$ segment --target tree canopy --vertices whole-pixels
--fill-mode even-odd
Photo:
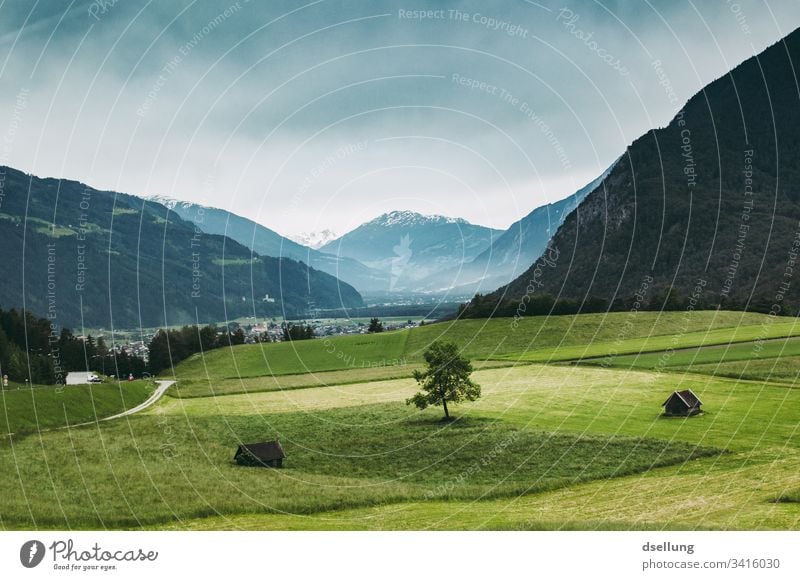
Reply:
[[[474,401],[481,396],[481,387],[470,379],[473,368],[470,361],[460,355],[458,347],[455,343],[450,342],[434,341],[425,352],[426,370],[414,372],[414,377],[423,389],[405,402],[410,405],[412,404],[422,410],[430,406],[443,406],[446,420],[450,418],[447,402],[458,403],[464,400]]]

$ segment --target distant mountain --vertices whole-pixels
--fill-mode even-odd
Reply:
[[[445,273],[440,273],[431,279],[422,282],[422,287],[430,290],[444,283],[449,283],[450,289],[460,293],[472,294],[494,290],[511,282],[541,256],[548,242],[570,212],[574,210],[585,197],[598,186],[613,168],[613,164],[603,174],[565,199],[538,207],[524,217],[513,224],[486,249],[469,263],[461,264],[456,270]]]
[[[338,235],[329,229],[325,229],[317,232],[306,232],[292,236],[289,236],[290,239],[301,245],[314,249],[318,249],[324,245],[336,239]]]
[[[150,327],[198,322],[207,323],[254,315],[300,315],[312,308],[335,308],[345,304],[360,306],[363,302],[357,290],[333,277],[293,260],[260,256],[230,238],[205,233],[163,205],[124,194],[97,190],[74,181],[35,177],[7,167],[0,167],[3,188],[0,198],[0,237],[3,241],[3,263],[0,270],[0,304],[5,308],[24,307],[56,324],[74,327]]]
[[[570,196],[559,201],[539,207],[515,223],[486,250],[473,261],[472,266],[483,268],[495,277],[505,277],[507,282],[511,280],[527,269],[541,255],[549,241],[566,218],[591,191],[595,190],[610,172],[614,165],[613,164],[597,178]],[[490,289],[496,289],[497,284]]]
[[[321,247],[321,251],[357,260],[389,277],[389,282],[385,290],[392,292],[417,291],[421,280],[428,280],[436,273],[450,271],[465,262],[469,262],[489,247],[493,241],[502,231],[472,224],[463,219],[434,215],[424,215],[409,211],[394,211],[380,216]]]
[[[203,232],[207,233],[227,236],[262,256],[283,257],[303,262],[318,270],[328,273],[353,286],[360,292],[383,290],[388,286],[388,277],[380,271],[373,270],[355,260],[345,257],[339,257],[312,249],[282,236],[276,232],[249,219],[225,210],[167,198],[155,196],[147,198],[166,205],[182,218],[196,224]]]
[[[751,58],[695,95],[665,128],[654,130],[636,140],[602,183],[570,214],[555,236],[546,261],[538,263],[489,299],[509,314],[525,295],[536,294],[572,299],[579,305],[591,299],[595,306],[603,302],[618,308],[712,308],[716,306],[796,314],[800,306],[800,282],[797,278],[800,243],[800,93],[797,64],[800,60],[800,28],[760,54]]]

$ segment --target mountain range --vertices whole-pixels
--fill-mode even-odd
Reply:
[[[800,249],[800,87],[796,63],[800,61],[800,29],[746,61],[693,96],[666,127],[650,131],[632,143],[601,184],[584,199],[556,233],[545,258],[536,262],[521,276],[486,299],[506,315],[536,294],[569,299],[580,305],[602,303],[615,308],[726,308],[783,313],[797,313],[800,280],[795,279]]]
[[[457,294],[472,294],[491,291],[508,284],[529,267],[542,253],[556,230],[585,197],[599,185],[612,169],[614,164],[597,178],[568,197],[558,201],[538,207],[516,222],[493,240],[489,247],[469,261],[461,264],[449,271],[440,273],[424,281],[422,287],[428,290],[439,289],[447,289]]]
[[[330,229],[301,239],[286,237],[254,221],[226,210],[160,196],[146,198],[164,205],[205,232],[230,237],[260,255],[289,258],[309,264],[313,268],[333,275],[356,288],[359,292],[382,295],[407,295],[411,293],[442,293],[464,284],[459,290],[470,292],[476,290],[466,275],[472,262],[489,251],[494,240],[501,239],[507,232],[474,225],[463,219],[426,215],[406,210],[387,213],[367,222],[339,238],[333,238]],[[526,227],[519,250],[519,260],[527,266],[538,256],[539,247],[545,244],[551,235],[537,227]],[[494,289],[513,278],[511,268],[505,268],[493,277],[487,277],[484,283]],[[536,210],[548,212],[555,219],[561,207],[570,203],[570,199]],[[301,244],[297,239],[328,240],[316,249]],[[463,247],[451,244],[452,236],[464,239]],[[485,277],[485,264],[475,277]]]
[[[481,292],[500,287],[465,310],[467,316],[523,313],[535,295],[577,310],[664,308],[724,308],[796,314],[800,303],[800,282],[794,279],[800,253],[800,85],[793,62],[800,62],[800,30],[758,54],[695,94],[666,127],[654,129],[633,142],[622,156],[596,179],[563,200],[537,208],[504,231],[470,223],[463,219],[401,211],[386,213],[337,238],[308,238],[318,249],[302,245],[248,219],[224,210],[161,198],[144,198],[96,189],[75,181],[36,177],[8,167],[0,167],[0,234],[8,267],[0,282],[0,307],[24,307],[61,325],[76,327],[141,327],[224,321],[246,315],[299,317],[314,309],[355,308],[364,304],[360,293]]]
[[[0,233],[6,265],[5,273],[0,279],[0,305],[5,308],[23,307],[51,320],[56,326],[120,328],[151,327],[200,322],[206,324],[244,316],[303,315],[311,308],[357,307],[363,304],[361,296],[353,287],[295,260],[260,255],[228,237],[206,233],[160,203],[116,192],[101,191],[75,181],[36,177],[8,167],[0,167]]]
[[[473,224],[461,218],[422,214],[407,210],[399,210],[380,215],[338,238],[333,238],[330,229],[301,239],[321,241],[329,239],[315,250],[254,221],[226,210],[163,197],[147,198],[164,205],[206,233],[228,236],[260,255],[289,258],[300,261],[349,283],[360,292],[385,296],[415,293],[440,294],[470,294],[494,290],[510,282],[540,256],[547,243],[566,217],[610,172],[611,166],[596,179],[565,199],[538,207],[503,231]]]
[[[469,223],[464,219],[433,215],[424,215],[410,211],[394,211],[379,216],[321,247],[321,251],[357,260],[371,268],[386,273],[389,278],[388,292],[417,291],[430,286],[430,279],[472,260],[489,247],[503,231]],[[453,280],[443,282],[452,286]]]
[[[397,211],[384,214],[320,248],[322,252],[337,252],[362,261],[374,269],[386,272],[390,277],[393,291],[411,290],[432,293],[471,294],[495,290],[509,283],[522,273],[541,255],[557,229],[586,196],[598,187],[616,165],[617,160],[599,176],[564,199],[538,207],[503,231],[474,225],[462,219],[439,216],[428,216],[408,211]],[[415,247],[421,247],[422,251],[416,252]],[[455,239],[456,245],[448,248]]]
[[[161,203],[169,208],[182,218],[194,223],[205,233],[227,236],[262,256],[280,257],[303,262],[313,268],[332,275],[364,292],[385,290],[388,285],[388,276],[383,272],[373,269],[354,259],[342,256],[337,256],[304,246],[254,221],[226,210],[164,197],[153,196],[148,199]]]

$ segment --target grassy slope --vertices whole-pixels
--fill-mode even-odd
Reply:
[[[6,527],[134,527],[220,514],[269,513],[274,510],[311,514],[321,511],[416,501],[429,497],[476,498],[515,496],[528,491],[552,489],[576,482],[640,472],[656,466],[675,464],[708,452],[691,442],[615,436],[581,429],[554,429],[515,417],[500,420],[510,399],[532,396],[531,405],[570,375],[580,373],[600,380],[606,390],[620,383],[622,372],[547,367],[481,370],[476,377],[487,385],[485,398],[479,406],[459,408],[461,421],[445,427],[436,423],[440,409],[420,413],[398,402],[413,391],[413,381],[403,380],[358,385],[200,399],[168,399],[153,410],[124,422],[44,434],[15,443],[13,453],[0,452],[0,469],[15,475],[0,482],[3,522]],[[275,471],[235,467],[230,461],[237,441],[279,436],[288,453],[287,469]],[[541,374],[533,389],[531,369]],[[377,401],[382,403],[358,406],[352,403]],[[29,459],[15,464],[14,456]]]
[[[243,515],[190,522],[187,527],[262,529],[419,529],[428,527],[445,529],[636,528],[796,529],[800,524],[800,505],[773,503],[774,498],[800,490],[800,432],[796,410],[800,404],[800,390],[702,376],[536,365],[522,368],[486,370],[475,375],[486,386],[483,400],[457,410],[471,418],[497,419],[518,429],[531,428],[562,434],[643,436],[728,449],[728,454],[634,476],[575,485],[563,490],[487,501],[414,502],[309,515]],[[302,410],[308,413],[312,425],[318,409],[332,406],[365,404],[375,400],[400,400],[414,390],[411,381],[390,381],[377,384],[292,392],[289,397],[278,393],[225,397],[225,407],[231,413],[249,417],[260,408],[289,413]],[[710,412],[690,420],[660,418],[660,404],[671,390],[690,386],[698,391]],[[163,410],[170,415],[214,416],[214,402],[200,399],[189,401],[169,401]],[[693,509],[674,510],[677,502]],[[516,463],[521,459],[516,455],[507,459]]]
[[[710,374],[720,376],[750,380],[761,380],[791,384],[797,383],[800,378],[800,357],[792,356],[783,356],[778,358],[750,360],[730,362],[692,365],[686,369],[698,373]]]
[[[782,322],[761,326],[768,319],[765,315],[717,311],[692,313],[688,316],[679,312],[656,313],[652,312],[599,314],[524,318],[515,329],[510,319],[478,320],[463,320],[380,334],[337,337],[290,343],[246,345],[216,350],[194,356],[176,366],[174,374],[181,382],[188,396],[251,391],[316,384],[306,378],[298,380],[244,381],[239,387],[234,381],[259,377],[280,377],[296,374],[342,371],[343,376],[329,378],[336,383],[410,375],[415,365],[421,363],[423,350],[436,339],[456,340],[468,357],[516,361],[545,362],[553,360],[570,360],[584,356],[600,356],[610,352],[638,352],[642,349],[676,348],[701,344],[717,344],[731,340],[751,340],[766,332],[779,337],[800,332],[800,326]],[[732,336],[729,328],[743,323]],[[675,338],[667,332],[682,332]],[[620,350],[620,340],[628,350]],[[524,356],[521,351],[532,347]]]
[[[55,387],[47,386],[9,390],[0,390],[0,434],[34,432],[40,429],[46,429],[71,424],[83,423],[112,415],[133,407],[144,401],[153,391],[153,384],[140,381],[129,383],[69,386],[59,390]]]
[[[379,381],[411,377],[415,369],[422,369],[422,364],[398,365],[316,372],[297,374],[209,380],[197,379],[181,379],[179,383],[168,391],[169,396],[181,398],[191,398],[221,396],[235,394],[301,389],[316,387],[345,385],[370,381]],[[493,368],[513,366],[515,363],[508,361],[475,361],[472,366],[476,369]]]
[[[693,374],[644,372],[576,366],[528,365],[479,371],[473,377],[482,386],[483,396],[478,401],[456,407],[455,413],[460,416],[480,415],[522,428],[570,433],[642,436],[681,441],[746,452],[756,449],[795,447],[800,449],[800,425],[797,421],[797,410],[800,406],[800,389]],[[413,379],[398,379],[377,382],[213,398],[167,399],[158,407],[161,413],[179,417],[250,416],[301,411],[308,413],[309,430],[314,426],[317,413],[337,408],[403,401],[417,390]],[[687,420],[661,418],[661,405],[672,390],[692,388],[703,400],[708,411],[705,415]]]
[[[800,443],[795,410],[800,402],[800,391],[699,376],[692,382],[711,412],[689,420],[661,419],[658,408],[666,393],[685,384],[685,377],[632,371],[537,365],[479,371],[475,378],[486,387],[483,400],[456,408],[465,428],[451,440],[425,441],[441,432],[434,422],[438,409],[421,414],[390,401],[400,401],[414,391],[413,381],[406,379],[357,385],[199,399],[171,399],[127,423],[45,434],[42,442],[32,437],[15,445],[15,455],[37,459],[20,465],[22,480],[29,485],[45,479],[56,483],[31,499],[38,526],[96,527],[100,520],[111,526],[134,526],[214,515],[262,514],[260,527],[297,527],[298,517],[271,514],[275,508],[302,515],[306,527],[363,527],[349,518],[352,512],[332,513],[326,510],[360,509],[379,517],[370,526],[532,527],[552,525],[556,521],[587,525],[604,518],[625,527],[633,516],[660,525],[698,525],[692,510],[682,520],[673,509],[665,520],[664,504],[674,504],[676,488],[686,494],[688,485],[719,512],[710,525],[737,527],[736,514],[800,486],[796,464]],[[542,489],[562,484],[561,475],[605,476],[609,465],[591,465],[591,458],[607,453],[619,463],[621,450],[607,436],[660,439],[646,448],[627,441],[632,469],[657,460],[664,441],[691,446],[670,448],[680,454],[697,446],[727,448],[731,453],[623,478],[574,486],[568,491],[518,497],[519,485]],[[233,467],[229,461],[237,440],[277,436],[287,445],[289,467],[279,472]],[[482,474],[471,473],[452,496],[477,498],[498,493],[489,482],[503,481],[505,498],[473,503],[453,520],[444,520],[449,511],[467,508],[467,503],[416,503],[440,485],[459,476],[513,435],[519,433]],[[9,478],[0,485],[6,527],[30,527],[19,479]],[[554,445],[543,462],[530,463],[531,454],[545,443]],[[784,511],[773,521],[764,509],[760,526],[786,526]],[[3,469],[14,474],[13,457],[2,453]],[[80,463],[61,461],[65,447]],[[644,498],[657,507],[655,518],[643,504]],[[560,520],[555,506],[570,504]],[[504,514],[501,506],[528,506]],[[583,449],[576,443],[588,438],[591,446]],[[625,504],[624,497],[634,496],[639,503]],[[424,452],[416,453],[403,449],[409,445]],[[581,514],[589,508],[592,520]],[[440,453],[443,447],[457,453]]]
[[[696,365],[701,365],[774,358],[800,355],[800,338],[783,338],[766,341],[760,343],[750,342],[693,348],[671,351],[613,357],[612,359],[599,359],[583,362],[601,364],[624,368],[654,369],[677,366],[686,368]]]
[[[692,315],[647,313],[528,319],[512,332],[506,319],[427,326],[408,332],[297,343],[299,355],[281,368],[285,373],[302,366],[328,368],[331,348],[353,361],[376,362],[390,356],[408,360],[406,366],[355,369],[350,366],[319,374],[221,380],[237,370],[230,349],[208,354],[216,379],[206,381],[201,359],[177,367],[183,390],[196,394],[220,385],[230,397],[168,398],[155,408],[122,424],[50,433],[16,442],[13,451],[0,446],[0,468],[19,475],[0,483],[0,521],[5,528],[43,526],[140,526],[283,529],[302,528],[594,528],[796,528],[800,523],[800,504],[772,502],[777,496],[793,497],[800,485],[799,389],[679,372],[680,367],[665,367],[669,374],[579,366],[533,365],[479,370],[474,377],[485,389],[481,401],[456,408],[460,431],[443,432],[434,422],[438,409],[418,415],[400,403],[415,391],[414,380],[398,377],[410,371],[422,348],[441,334],[458,341],[471,356],[520,352],[527,340],[543,351],[559,344],[586,350],[585,342],[613,352],[621,342],[659,334],[664,338],[639,343],[656,348],[681,348],[704,336],[702,344],[709,344],[704,328],[748,323],[750,327],[709,333],[721,342],[797,334],[792,323],[770,321],[764,316],[713,312]],[[238,439],[279,437],[289,452],[288,468],[279,472],[235,468],[229,459]],[[688,420],[660,418],[660,405],[671,390],[690,387],[700,394],[708,413]],[[295,344],[234,348],[238,368],[263,373],[272,349]],[[624,449],[632,450],[625,472],[636,473],[665,459],[677,465],[607,480],[610,465],[592,461],[607,454],[616,465],[626,466]],[[452,480],[458,482],[447,503],[421,500]],[[695,447],[727,449],[725,455],[684,462]],[[492,456],[491,464],[475,473],[475,457]],[[370,382],[321,387],[312,384],[351,383],[362,375]],[[275,381],[279,390],[260,393],[265,381]],[[52,450],[72,449],[72,462]],[[692,510],[674,510],[690,498]],[[534,459],[531,450],[547,449],[547,454]],[[35,459],[22,464],[13,459],[21,456]],[[527,487],[539,493],[519,495]],[[231,394],[246,387],[249,394]]]
[[[759,325],[768,318],[762,315],[733,312],[713,312],[693,312],[687,316],[681,312],[652,312],[596,314],[573,316],[532,317],[520,319],[518,326],[514,328],[512,319],[466,320],[442,323],[413,329],[408,340],[406,354],[408,358],[418,357],[432,341],[439,338],[456,341],[462,347],[465,354],[472,358],[483,358],[572,346],[582,347],[587,344],[612,343],[621,339],[632,339],[656,335],[669,335],[704,331],[715,328],[727,328],[745,325]],[[800,323],[795,331],[800,334]]]
[[[800,524],[800,507],[793,499],[800,501],[800,492],[786,491],[785,503],[774,503],[774,490],[784,489],[785,483],[797,485],[797,454],[771,462],[754,460],[744,465],[737,456],[724,456],[717,460],[701,460],[675,467],[655,470],[635,476],[590,482],[544,493],[482,501],[416,502],[322,513],[312,517],[285,514],[272,516],[252,514],[207,518],[160,527],[165,529],[254,530],[365,530],[430,529],[459,530],[470,529],[551,530],[590,529],[634,530],[733,529],[752,530],[771,529],[796,530]]]
[[[598,341],[590,343],[529,350],[525,352],[505,354],[496,357],[500,359],[528,362],[555,362],[612,356],[616,358],[620,355],[631,354],[638,356],[642,353],[655,352],[659,353],[663,351],[758,341],[800,335],[800,323],[793,322],[747,325],[734,328],[721,328],[682,333],[673,335],[656,335],[632,338],[617,339],[612,341]],[[661,356],[657,353],[656,359]]]
[[[401,364],[408,333],[403,331],[368,335],[358,335],[312,340],[266,344],[246,345],[217,349],[204,354],[199,353],[180,363],[175,370],[175,375],[180,379],[213,379],[259,377],[267,375],[275,376],[313,372],[380,367],[390,365]]]

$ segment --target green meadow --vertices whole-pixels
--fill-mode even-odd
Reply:
[[[0,469],[9,475],[0,481],[0,528],[5,529],[738,529],[796,529],[800,523],[800,391],[795,386],[800,330],[793,320],[718,311],[690,313],[624,313],[534,318],[456,321],[393,332],[221,349],[185,361],[163,376],[178,381],[157,404],[135,415],[77,428],[45,430],[15,428],[0,442]],[[420,411],[404,403],[418,388],[410,373],[421,365],[424,348],[436,339],[455,340],[475,365],[474,380],[482,386],[482,398],[451,409],[457,420],[443,423],[439,407]],[[238,443],[279,439],[286,453],[284,469],[242,468],[232,461]],[[4,395],[6,424],[29,425],[33,408],[40,425],[63,426],[65,405],[58,401],[27,408]],[[673,390],[691,388],[703,402],[704,414],[690,418],[664,418],[660,406]],[[93,399],[104,385],[87,390]]]
[[[784,357],[795,357],[800,355],[800,338],[794,337],[772,339],[761,342],[749,341],[706,347],[686,348],[657,352],[646,352],[642,354],[618,356],[608,359],[584,360],[585,363],[603,364],[619,367],[645,369],[657,369],[667,367],[683,367],[688,368],[697,365],[723,364],[731,362],[772,360]]]
[[[478,359],[506,359],[516,361],[545,362],[553,360],[606,355],[621,339],[625,344],[619,353],[668,348],[675,340],[680,347],[752,340],[765,333],[772,337],[800,335],[800,324],[781,322],[761,326],[770,320],[761,315],[729,312],[699,312],[689,316],[676,312],[641,312],[634,315],[624,313],[524,318],[515,326],[511,319],[467,320],[428,325],[412,329],[368,335],[356,335],[306,341],[248,345],[196,354],[175,369],[174,376],[180,379],[229,379],[370,368],[420,362],[425,349],[433,340],[444,339],[458,342],[466,356]]]
[[[23,434],[53,428],[90,422],[119,413],[136,406],[146,400],[153,390],[153,383],[141,381],[134,382],[106,383],[91,385],[78,385],[59,388],[48,386],[19,387],[10,389],[0,389],[0,435],[7,437],[9,433]]]
[[[408,337],[407,332],[389,332],[375,335],[356,335],[317,340],[248,345],[218,349],[205,353],[199,353],[182,362],[175,370],[175,376],[184,379],[223,379],[302,374],[312,372],[370,368],[401,364]]]
[[[179,380],[178,396],[213,395],[313,386],[408,376],[421,364],[423,351],[433,340],[442,339],[458,342],[465,356],[475,359],[476,365],[505,365],[534,362],[555,362],[602,356],[612,353],[621,354],[753,340],[764,335],[770,338],[800,335],[800,325],[793,322],[773,322],[768,317],[757,314],[717,311],[686,314],[677,312],[643,312],[523,318],[516,325],[511,319],[465,320],[428,325],[412,329],[368,335],[345,336],[306,341],[245,345],[196,354],[165,375]]]

